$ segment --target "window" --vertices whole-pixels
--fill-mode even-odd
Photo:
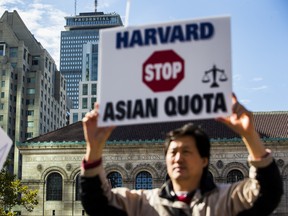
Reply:
[[[25,61],[26,59],[27,51],[24,47],[23,58]]]
[[[34,105],[34,99],[27,99],[26,101],[26,105]],[[41,103],[42,103],[42,102],[41,101]]]
[[[31,95],[34,94],[35,94],[35,89],[33,88],[28,88],[27,90],[27,94]]]
[[[0,106],[0,110],[3,110],[4,108],[4,103],[1,103]]]
[[[11,66],[13,67],[14,70],[17,66],[17,62],[11,62]],[[12,72],[11,75],[12,77]]]
[[[87,98],[82,98],[82,109],[87,109],[88,105],[87,107]]]
[[[46,56],[45,61],[45,68],[49,67],[48,66],[48,58]]]
[[[96,95],[97,93],[97,85],[96,84],[92,84],[91,93],[91,95]]]
[[[34,110],[27,110],[27,116],[34,116]]]
[[[32,65],[39,65],[39,62],[40,56],[32,56]]]
[[[244,176],[242,172],[238,170],[234,169],[236,170],[232,170],[228,173],[227,178],[227,183],[232,183],[240,181],[244,179]]]
[[[152,177],[150,173],[146,171],[143,171],[138,174],[137,173],[136,180],[135,189],[152,189]]]
[[[26,133],[26,138],[32,138],[33,136],[33,132],[30,132]]]
[[[46,194],[46,200],[49,201],[61,201],[62,199],[62,176],[58,173],[50,173],[47,179]]]
[[[5,48],[6,48],[5,44],[0,44],[0,56],[5,56]]]
[[[13,58],[11,57],[17,57],[18,48],[16,47],[11,47],[10,49],[10,53],[9,57]]]
[[[5,92],[1,92],[1,98],[4,98],[5,96]]]
[[[84,95],[88,95],[88,84],[83,84],[82,94]]]
[[[91,109],[94,109],[94,103],[96,102],[96,98],[91,98]]]
[[[30,77],[32,78],[27,78],[27,83],[35,83],[35,77]]]
[[[27,127],[34,127],[34,122],[32,121],[28,121],[27,123]]]
[[[112,172],[108,174],[107,177],[110,183],[112,188],[121,187],[122,187],[122,175],[121,177],[120,173],[116,172]]]
[[[73,113],[73,123],[74,123],[78,121],[78,113]]]
[[[0,115],[0,121],[3,121],[3,115]]]
[[[76,178],[75,191],[75,200],[78,201],[80,200],[80,175],[78,174]]]
[[[1,81],[1,87],[5,87],[5,81]]]

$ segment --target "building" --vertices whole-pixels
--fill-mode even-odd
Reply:
[[[35,38],[28,29],[16,11],[11,12],[5,11],[0,20],[0,76],[1,80],[0,93],[0,125],[14,142],[22,142],[27,139],[29,139],[59,128],[65,126],[66,104],[66,97],[65,82],[64,78],[57,69],[54,60],[50,55]],[[19,156],[17,147],[11,151],[14,152],[14,173],[18,174],[18,162]]]
[[[79,107],[79,86],[79,81],[88,81],[87,78],[89,77],[89,81],[97,81],[97,67],[98,55],[94,55],[96,51],[94,45],[98,44],[99,38],[99,30],[101,29],[114,27],[123,25],[120,15],[115,13],[104,14],[103,12],[97,12],[96,6],[95,2],[95,12],[81,13],[77,15],[69,17],[65,17],[66,23],[65,27],[66,31],[61,31],[60,63],[60,70],[67,81],[67,93],[73,103],[71,108],[76,109]],[[89,75],[87,76],[86,68],[90,68]],[[82,76],[84,70],[85,77]],[[93,56],[88,57],[89,53]],[[92,49],[92,53],[88,51]]]
[[[69,122],[72,123],[76,122],[82,119],[85,114],[93,107],[94,103],[97,99],[97,95],[98,65],[98,42],[89,42],[83,45],[83,52],[82,59],[83,57],[82,72],[82,81],[78,82],[79,87],[78,98],[79,102],[78,103],[78,109],[70,109]]]
[[[85,215],[79,199],[79,190],[78,179],[81,161],[85,153],[85,144],[81,121],[60,129],[18,144],[18,148],[23,156],[23,182],[30,187],[39,191],[38,198],[39,204],[30,215],[45,215],[78,216]],[[167,177],[163,145],[165,134],[169,131],[181,126],[187,122],[172,122],[166,123],[148,124],[116,127],[106,144],[103,157],[104,168],[113,187],[121,186],[131,188],[150,188],[159,187]],[[240,137],[219,122],[212,120],[198,120],[193,122],[201,126],[211,138],[212,145],[209,172],[214,181],[218,183],[234,182],[248,176],[249,169],[247,161],[248,153]],[[285,193],[277,209],[272,215],[288,215],[288,181],[287,177],[288,169],[288,112],[262,112],[255,114],[255,125],[265,145],[272,150],[282,176]],[[21,215],[28,215],[23,209]]]

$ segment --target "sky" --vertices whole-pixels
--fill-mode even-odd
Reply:
[[[233,78],[232,82],[233,90],[237,96],[239,101],[245,105],[248,109],[254,112],[263,111],[288,111],[288,7],[288,0],[180,0],[176,1],[166,0],[98,0],[97,11],[102,11],[106,13],[110,13],[115,12],[121,15],[123,22],[127,19],[127,24],[131,26],[190,19],[204,18],[217,16],[228,15],[231,17],[232,59],[232,72]],[[64,30],[65,21],[64,16],[73,16],[82,12],[90,12],[95,10],[94,4],[94,0],[77,0],[75,8],[75,0],[0,0],[0,17],[7,10],[10,12],[16,10],[28,28],[35,37],[51,55],[54,59],[59,70],[60,48],[60,32]],[[129,14],[127,11],[127,2],[129,2]]]

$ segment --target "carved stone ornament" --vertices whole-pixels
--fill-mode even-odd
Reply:
[[[280,159],[277,160],[277,164],[279,167],[283,167],[284,165],[284,160]]]
[[[224,166],[224,164],[222,160],[218,160],[216,164],[217,168],[222,169]]]
[[[37,170],[40,171],[42,171],[43,167],[41,164],[38,164],[37,166]]]
[[[72,165],[69,163],[67,164],[66,165],[66,170],[69,171],[72,169]]]
[[[132,163],[126,163],[125,166],[126,171],[127,170],[131,170],[133,166]]]
[[[161,170],[163,166],[164,165],[160,162],[156,162],[155,167],[157,170]]]

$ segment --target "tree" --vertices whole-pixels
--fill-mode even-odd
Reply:
[[[1,170],[0,175],[0,215],[3,216],[11,216],[16,215],[11,211],[13,207],[19,205],[25,207],[26,211],[32,212],[34,208],[38,203],[37,198],[36,199],[38,190],[31,190],[26,186],[23,185],[19,179],[16,179],[16,176],[10,173],[6,168],[8,166],[8,162],[6,162],[3,169]]]

